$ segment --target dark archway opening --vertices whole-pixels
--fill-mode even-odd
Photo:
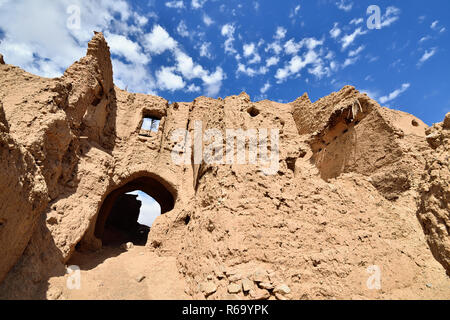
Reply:
[[[158,212],[144,212],[147,205],[141,198],[139,192],[129,193],[120,195],[116,200],[105,223],[105,225],[102,237],[102,243],[105,245],[119,245],[124,243],[131,242],[136,245],[145,245],[151,225],[153,221],[143,222],[141,217],[145,214],[160,215],[160,208],[158,208]]]
[[[131,241],[134,245],[145,245],[152,224],[157,215],[165,213],[173,209],[175,201],[174,197],[170,191],[160,182],[154,178],[148,177],[140,177],[113,191],[106,197],[100,209],[95,228],[95,236],[102,241],[102,245],[113,246],[117,246]]]

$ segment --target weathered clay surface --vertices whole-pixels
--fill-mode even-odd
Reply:
[[[149,234],[146,248],[161,257],[174,257],[185,291],[169,296],[216,299],[433,298],[450,298],[449,261],[449,120],[430,129],[420,120],[408,114],[383,108],[351,86],[312,103],[306,95],[287,105],[270,101],[252,102],[247,94],[216,99],[200,97],[191,102],[169,103],[161,97],[129,93],[114,86],[109,49],[101,33],[96,33],[88,48],[87,55],[69,68],[61,78],[43,79],[8,64],[0,64],[0,155],[0,253],[0,298],[58,298],[71,296],[56,285],[64,283],[65,264],[81,250],[101,249],[102,226],[114,201],[120,194],[137,189],[145,191],[161,204],[163,214],[155,222]],[[192,136],[216,128],[225,138],[227,129],[260,129],[279,129],[279,170],[273,175],[265,175],[266,164],[210,164],[206,162],[175,164],[171,152],[176,144],[171,138],[176,129],[188,129]],[[373,264],[382,271],[382,289],[370,290],[366,284]],[[157,133],[140,130],[144,116],[161,119]],[[199,132],[195,125],[200,119],[203,123]]]
[[[432,150],[427,158],[426,166],[420,187],[420,194],[418,216],[421,222],[431,249],[434,255],[442,264],[450,275],[450,209],[449,205],[450,201],[450,113],[448,113],[443,123],[436,124],[426,130],[427,138]]]
[[[30,153],[11,136],[2,105],[0,102],[0,222],[0,254],[1,258],[0,269],[0,281],[2,281],[8,272],[20,257],[29,241],[35,225],[40,215],[47,206],[47,191],[45,182],[41,172]]]

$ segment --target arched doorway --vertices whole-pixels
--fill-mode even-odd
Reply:
[[[160,214],[164,214],[174,208],[175,198],[171,192],[157,179],[149,176],[144,176],[133,180],[113,191],[106,197],[100,209],[97,219],[94,233],[97,238],[102,240],[103,245],[119,245],[123,243],[130,242],[139,245],[145,245],[149,230],[149,218],[140,217],[141,209],[147,204],[143,201],[146,197],[156,205],[160,207]]]

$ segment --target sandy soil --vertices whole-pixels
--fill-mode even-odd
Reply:
[[[177,300],[190,298],[184,293],[185,285],[183,280],[178,274],[175,257],[160,257],[141,246],[136,246],[127,250],[115,247],[107,247],[97,252],[75,253],[74,257],[69,261],[68,265],[78,265],[81,270],[81,288],[77,290],[68,290],[66,284],[69,275],[49,279],[50,287],[47,294],[49,299],[68,299],[72,300],[87,299],[91,300],[118,299],[130,299],[151,300],[155,299],[172,300]]]

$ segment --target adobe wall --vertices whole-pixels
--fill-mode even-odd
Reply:
[[[79,243],[90,250],[102,245],[95,236],[95,228],[100,209],[107,196],[142,177],[154,178],[175,197],[174,209],[157,218],[149,234],[147,248],[161,255],[176,256],[180,273],[189,284],[185,291],[192,297],[214,299],[229,298],[229,286],[245,279],[251,280],[252,289],[247,292],[238,291],[233,297],[256,299],[267,298],[394,298],[397,290],[407,287],[412,296],[421,291],[421,284],[432,279],[444,285],[450,283],[442,265],[448,269],[448,207],[442,206],[429,210],[433,199],[419,184],[434,179],[440,181],[440,190],[445,190],[445,183],[433,176],[432,163],[426,159],[432,150],[425,136],[425,124],[411,115],[382,108],[374,101],[349,86],[312,104],[307,95],[288,105],[265,100],[254,103],[247,94],[215,99],[200,97],[191,102],[169,103],[161,97],[129,93],[114,86],[109,49],[101,33],[96,33],[89,45],[87,55],[69,68],[61,78],[45,79],[29,74],[14,66],[0,64],[1,137],[0,222],[0,249],[2,253],[0,270],[0,298],[32,297],[44,298],[48,277],[65,274],[64,266]],[[187,130],[192,139],[200,138],[212,128],[225,137],[228,129],[260,129],[279,130],[279,156],[276,160],[276,170],[267,175],[267,164],[194,162],[195,155],[185,164],[175,164],[171,153],[176,144],[171,137],[178,129]],[[384,276],[383,291],[371,291],[366,288],[367,268],[372,265],[381,265]],[[142,119],[148,115],[162,120],[157,133],[141,132]],[[281,296],[273,287],[283,284],[288,285],[292,292]],[[445,193],[439,190],[439,200],[445,204]],[[278,148],[268,138],[271,150]],[[268,283],[264,289],[255,284]],[[201,140],[205,149],[210,142]],[[443,176],[449,167],[442,166]]]

